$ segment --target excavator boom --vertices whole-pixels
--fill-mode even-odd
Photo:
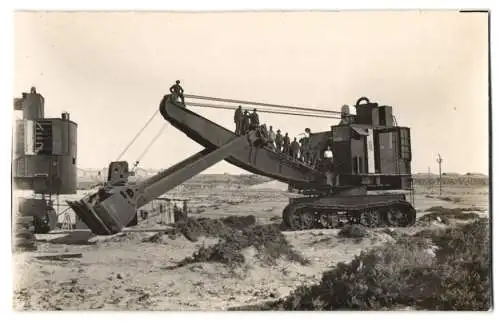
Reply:
[[[78,201],[66,201],[76,214],[91,230],[96,235],[108,235],[117,233],[127,226],[136,215],[137,209],[196,175],[235,152],[252,145],[257,139],[254,131],[250,131],[247,135],[235,137],[218,148],[210,150],[206,149],[142,182],[136,184],[128,183],[123,186],[108,185],[99,189],[97,192]]]
[[[230,163],[249,172],[275,179],[282,182],[296,186],[302,186],[313,185],[316,187],[322,185],[326,186],[324,174],[304,163],[295,161],[269,148],[249,145],[232,153],[224,160]],[[174,100],[172,95],[165,95],[160,104],[160,113],[169,123],[184,133],[190,138],[206,148],[211,150],[219,148],[226,143],[237,137],[233,132],[213,122],[186,108]]]

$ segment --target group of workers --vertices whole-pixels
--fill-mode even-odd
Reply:
[[[251,130],[258,129],[260,125],[259,117],[255,108],[251,114],[248,110],[243,111],[241,106],[237,106],[239,107],[235,110],[234,118],[235,126],[236,127],[235,132],[236,135],[243,135],[247,133]]]
[[[326,160],[330,160],[333,164],[333,153],[330,147],[321,155],[315,150],[311,148],[310,139],[310,128],[305,128],[305,135],[298,140],[295,136],[292,141],[288,133],[282,134],[279,128],[275,133],[272,126],[267,127],[266,124],[260,124],[259,116],[255,107],[251,113],[247,110],[243,110],[241,105],[234,112],[235,135],[243,135],[247,133],[251,130],[256,130],[261,139],[262,145],[278,152],[285,154],[293,159],[304,163],[315,168],[322,160],[321,156]]]
[[[255,107],[251,113],[247,110],[243,110],[241,104],[236,110],[234,115],[235,131],[235,135],[243,135],[247,133],[251,130],[256,130],[261,139],[263,145],[273,150],[288,156],[295,160],[300,161],[312,167],[317,167],[320,163],[327,164],[328,167],[333,166],[333,152],[329,145],[322,155],[316,150],[311,148],[310,139],[310,128],[305,128],[305,135],[298,140],[295,136],[292,142],[288,134],[282,135],[280,128],[274,133],[272,125],[268,127],[264,124],[260,124],[259,116]],[[178,79],[175,84],[170,87],[170,92],[181,99],[182,104],[185,104],[184,99],[184,91]]]

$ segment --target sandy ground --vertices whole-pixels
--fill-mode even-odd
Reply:
[[[310,264],[305,266],[283,259],[279,260],[276,265],[266,266],[255,257],[256,249],[248,248],[244,253],[246,261],[242,267],[233,269],[219,263],[196,263],[172,270],[168,269],[179,261],[190,256],[198,247],[218,241],[210,238],[202,238],[196,242],[190,242],[181,235],[174,238],[163,236],[160,243],[143,242],[144,238],[154,233],[150,232],[130,233],[112,238],[92,237],[93,244],[79,245],[73,243],[80,238],[86,240],[90,236],[85,232],[76,232],[72,235],[37,235],[39,250],[35,253],[15,254],[13,261],[15,274],[14,305],[15,310],[80,310],[84,309],[127,310],[224,310],[231,307],[251,304],[286,296],[299,285],[317,282],[324,271],[343,261],[349,261],[361,251],[394,240],[381,230],[373,230],[368,238],[358,241],[337,237],[338,229],[283,232],[294,249],[310,260]],[[275,188],[265,190],[254,188],[240,191],[214,190],[175,196],[190,196],[191,216],[215,218],[232,215],[255,215],[260,223],[279,222],[282,210],[287,202],[287,193]],[[420,216],[431,206],[456,207],[478,206],[486,211],[482,214],[487,216],[488,202],[488,188],[464,188],[450,189],[445,192],[456,198],[456,203],[428,197],[437,195],[421,187],[414,199]],[[36,259],[37,253],[60,253],[77,252],[83,254],[81,258],[53,261]],[[141,222],[140,226],[157,226],[153,217],[146,222]],[[49,239],[64,240],[59,244],[50,243]],[[419,227],[414,227],[407,230],[415,231]]]

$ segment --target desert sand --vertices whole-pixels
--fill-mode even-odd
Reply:
[[[181,234],[171,235],[154,232],[129,232],[109,237],[94,236],[85,231],[36,235],[38,250],[34,252],[14,253],[14,309],[19,310],[79,310],[90,309],[113,310],[224,310],[234,307],[249,305],[284,297],[299,286],[317,283],[324,272],[340,262],[348,262],[362,251],[394,241],[390,235],[381,229],[371,230],[369,236],[361,240],[338,237],[338,229],[282,232],[292,249],[310,262],[305,265],[282,256],[271,264],[260,259],[258,249],[251,247],[243,249],[244,263],[234,266],[218,262],[198,262],[175,268],[177,263],[190,256],[200,248],[209,246],[218,242],[217,237],[202,236],[194,243]],[[280,183],[268,182],[248,188],[216,188],[194,191],[176,192],[174,196],[190,197],[190,217],[197,218],[203,217],[215,219],[230,216],[255,216],[258,225],[277,224],[281,221],[281,212],[290,196]],[[419,217],[425,214],[428,207],[439,206],[450,208],[459,207],[478,207],[478,214],[488,216],[488,187],[447,188],[445,192],[449,199],[440,199],[435,190],[417,186],[415,204]],[[43,253],[81,253],[83,257],[61,260],[41,260],[35,256]],[[445,225],[438,220],[427,224],[398,229],[403,233],[412,233],[425,228],[440,228]],[[160,228],[157,217],[152,216],[140,222],[138,228]]]

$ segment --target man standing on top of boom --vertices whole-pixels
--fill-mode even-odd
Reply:
[[[181,99],[182,104],[185,105],[184,98],[184,94],[183,96],[184,91],[182,87],[180,86],[180,82],[178,79],[175,84],[170,87],[170,92],[177,97],[180,97]]]
[[[251,129],[255,129],[259,127],[259,117],[257,113],[257,109],[254,108],[253,112],[250,115],[251,125]]]
[[[241,105],[236,109],[234,116],[235,128],[235,134],[237,135],[241,135],[242,133],[243,115],[243,113]]]

